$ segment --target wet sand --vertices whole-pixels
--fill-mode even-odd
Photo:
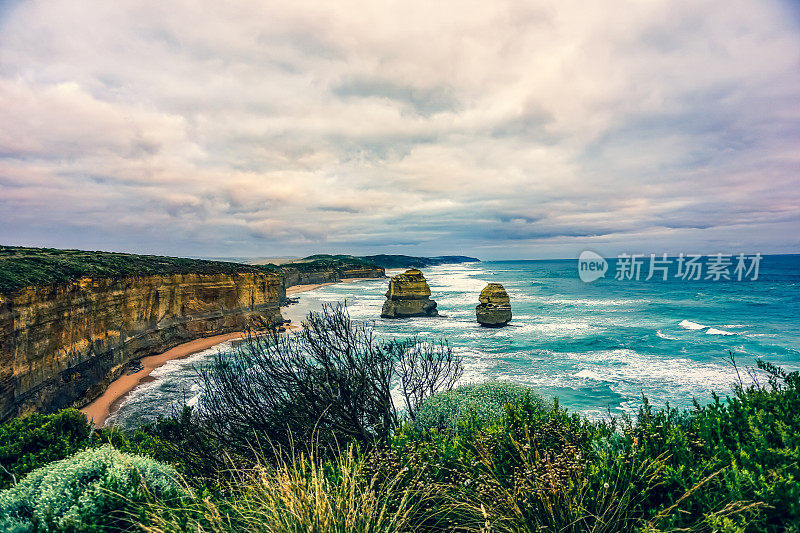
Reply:
[[[108,418],[117,410],[119,406],[129,393],[139,385],[155,380],[149,374],[154,370],[162,366],[169,361],[184,358],[213,347],[226,341],[243,338],[242,331],[197,339],[177,346],[161,354],[145,357],[140,360],[142,369],[135,373],[123,375],[110,384],[107,390],[89,404],[80,409],[98,427],[103,427]],[[338,282],[298,285],[287,288],[286,292],[287,296],[309,291]],[[347,283],[373,278],[347,278],[340,281]],[[301,326],[294,324],[286,324],[287,329],[295,329]]]
[[[286,295],[289,296],[317,289],[326,286],[338,283],[349,283],[366,280],[383,279],[381,278],[344,278],[339,281],[314,284],[298,285],[291,286],[286,289]]]
[[[80,410],[98,427],[102,427],[110,415],[115,412],[119,405],[130,392],[139,385],[154,380],[149,375],[154,370],[171,360],[184,358],[227,341],[242,338],[242,332],[236,332],[197,339],[177,346],[161,354],[145,357],[140,360],[142,367],[138,372],[121,376],[116,380],[97,398]]]

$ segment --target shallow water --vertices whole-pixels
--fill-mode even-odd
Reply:
[[[332,285],[300,294],[300,302],[284,310],[284,316],[296,322],[325,303],[345,302],[353,318],[373,321],[380,336],[444,337],[465,360],[465,381],[506,380],[533,386],[546,396],[558,396],[563,406],[593,417],[634,411],[645,394],[656,405],[690,406],[694,397],[703,402],[710,400],[712,391],[727,393],[736,375],[728,360],[728,350],[736,352],[739,365],[753,365],[758,356],[791,370],[800,369],[800,256],[768,256],[763,259],[758,281],[619,281],[610,276],[588,284],[579,280],[575,261],[534,261],[488,262],[434,267],[423,269],[442,317],[393,320],[378,318],[387,286],[387,280],[369,280]],[[202,365],[218,350],[230,349],[227,344],[182,360],[172,361],[152,374],[157,380],[139,387],[122,405],[116,421],[127,426],[170,412],[176,402],[198,402],[199,388],[195,383],[194,365]],[[510,296],[514,316],[510,325],[501,329],[481,328],[474,319],[479,291],[489,282],[502,282]]]

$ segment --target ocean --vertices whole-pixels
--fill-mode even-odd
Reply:
[[[324,303],[344,302],[354,319],[372,321],[378,334],[385,337],[445,338],[465,362],[464,383],[491,380],[511,381],[530,386],[546,397],[558,397],[561,405],[591,418],[635,412],[645,395],[656,406],[690,407],[695,399],[702,403],[710,401],[712,393],[729,394],[737,375],[728,358],[732,351],[740,368],[753,367],[758,357],[789,370],[800,370],[800,255],[762,257],[755,281],[752,273],[739,282],[730,268],[731,279],[676,279],[671,270],[665,282],[658,273],[648,280],[646,262],[640,279],[615,279],[620,260],[609,260],[607,275],[587,284],[579,278],[577,261],[494,261],[437,266],[423,269],[441,316],[435,318],[383,319],[379,317],[388,283],[385,279],[335,284],[299,294],[299,302],[283,310],[284,317],[299,323],[307,313],[319,310]],[[154,381],[140,386],[122,404],[110,423],[131,427],[172,412],[177,404],[202,402],[195,368],[207,364],[214,353],[231,349],[228,343],[185,359],[172,361],[153,372]],[[481,328],[474,319],[479,292],[490,282],[503,283],[511,299],[513,318],[508,327],[497,329]]]

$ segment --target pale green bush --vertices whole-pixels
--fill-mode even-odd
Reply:
[[[125,527],[129,520],[135,520],[138,504],[156,496],[167,499],[184,495],[174,469],[151,458],[119,452],[109,444],[98,448],[84,451],[34,470],[13,487],[0,492],[0,530],[14,532],[53,531],[98,531]]]
[[[437,393],[425,401],[418,411],[413,426],[422,429],[438,428],[443,429],[456,429],[460,423],[469,420],[482,424],[501,419],[506,404],[514,405],[527,400],[540,410],[545,411],[545,403],[539,395],[530,388],[513,383],[490,381],[484,383],[464,385],[449,391]]]

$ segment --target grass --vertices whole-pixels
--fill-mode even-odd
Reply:
[[[196,491],[184,507],[165,506],[155,502],[147,509],[148,520],[141,525],[144,530],[155,533],[189,531],[223,532],[230,531],[283,533],[386,532],[414,531],[428,497],[428,489],[409,483],[401,473],[388,479],[366,475],[362,459],[352,445],[332,461],[323,461],[314,456],[297,455],[289,462],[280,460],[276,466],[261,464],[251,470],[237,472],[237,480],[231,491],[236,495],[216,501]]]
[[[150,531],[213,531],[318,532],[375,531],[545,532],[686,531],[735,533],[799,531],[800,517],[800,376],[761,361],[751,383],[737,382],[731,395],[691,409],[655,408],[645,401],[635,416],[592,422],[566,410],[556,401],[544,407],[534,394],[517,395],[498,415],[484,420],[471,416],[460,418],[455,426],[425,427],[409,423],[398,428],[385,442],[368,450],[344,442],[340,452],[324,455],[272,455],[247,468],[233,459],[227,472],[219,477],[199,475],[183,464],[187,459],[185,444],[193,431],[190,421],[161,421],[162,428],[142,428],[130,437],[100,432],[87,438],[73,414],[57,423],[47,417],[19,424],[28,437],[15,439],[3,455],[5,464],[14,465],[16,480],[24,480],[28,462],[43,468],[59,438],[42,439],[36,425],[70,433],[73,442],[113,441],[118,447],[153,456],[185,475],[182,501],[153,496],[130,512],[129,528]],[[448,413],[454,412],[450,402],[432,403]],[[14,457],[17,449],[25,458]]]

